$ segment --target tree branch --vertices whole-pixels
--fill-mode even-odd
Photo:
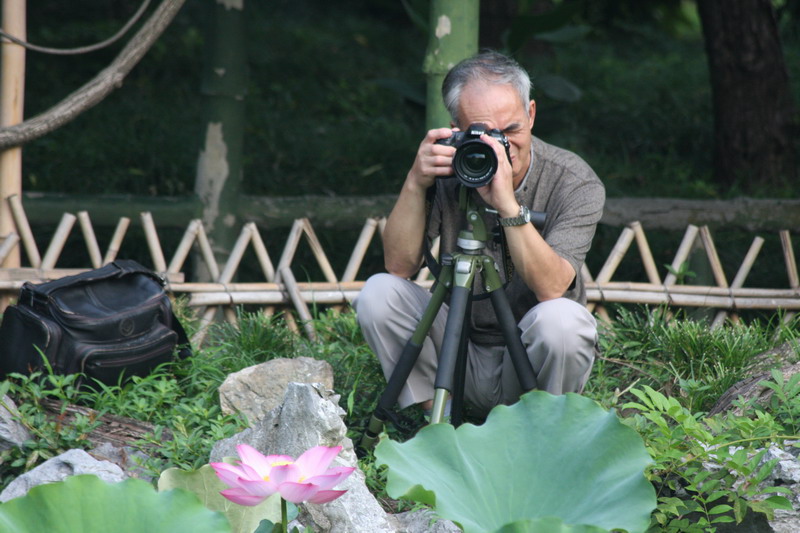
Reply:
[[[98,104],[114,90],[120,87],[125,77],[153,45],[167,27],[186,0],[164,0],[109,66],[99,72],[97,76],[50,109],[32,118],[14,126],[0,128],[0,150],[21,145],[38,138],[68,123],[85,111]]]

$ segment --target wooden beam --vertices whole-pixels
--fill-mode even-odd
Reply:
[[[800,199],[786,199],[690,200],[666,198],[608,198],[600,224],[622,227],[638,220],[644,229],[684,230],[689,224],[714,228],[737,229],[747,231],[800,231]],[[31,192],[23,194],[25,209],[33,224],[56,225],[64,212],[88,211],[95,226],[114,226],[122,215],[136,220],[143,211],[150,211],[160,227],[185,229],[191,220],[199,218],[202,212],[202,203],[195,196],[177,197],[153,197],[126,195],[70,195]],[[390,194],[367,196],[334,196],[312,195],[284,197],[242,196],[239,211],[241,219],[268,228],[288,228],[296,219],[308,218],[316,228],[361,228],[367,218],[387,216],[394,204],[397,196]]]

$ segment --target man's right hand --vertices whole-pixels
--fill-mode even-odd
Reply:
[[[437,140],[449,138],[454,130],[446,128],[439,128],[428,131],[420,145],[414,162],[408,174],[408,185],[416,186],[424,190],[432,186],[437,177],[449,176],[453,174],[452,161],[456,148],[451,146],[436,144]]]
[[[449,138],[452,134],[452,130],[445,128],[429,130],[420,145],[413,165],[409,171],[396,203],[387,220],[383,235],[385,265],[388,272],[407,279],[418,270],[422,262],[424,234],[426,221],[425,198],[426,192],[434,183],[437,177],[452,175],[452,161],[456,148],[436,143],[437,140]]]

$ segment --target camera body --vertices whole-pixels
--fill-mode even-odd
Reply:
[[[435,143],[450,146],[457,148],[452,163],[454,174],[464,186],[473,188],[482,187],[491,181],[498,168],[498,160],[493,148],[488,144],[479,139],[481,135],[486,134],[496,139],[504,146],[509,162],[511,161],[510,152],[510,146],[507,138],[499,129],[490,129],[483,123],[473,123],[464,131],[456,131],[449,138],[437,140]]]

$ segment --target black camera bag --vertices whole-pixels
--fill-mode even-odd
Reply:
[[[43,354],[56,374],[84,373],[89,384],[94,379],[109,385],[117,384],[121,376],[146,375],[158,365],[172,359],[177,346],[180,358],[191,354],[191,349],[185,332],[173,312],[171,302],[164,289],[164,279],[133,260],[118,260],[101,268],[40,284],[24,283],[17,304],[6,308],[0,328],[0,379],[12,372],[27,374],[44,368]]]

